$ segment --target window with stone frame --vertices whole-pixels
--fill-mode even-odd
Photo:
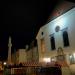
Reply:
[[[69,42],[68,32],[67,29],[64,29],[62,34],[63,38],[63,43],[64,47],[66,47],[70,45]]]
[[[50,40],[51,46],[51,50],[55,50],[56,49],[55,45],[55,41],[54,34],[50,35]]]

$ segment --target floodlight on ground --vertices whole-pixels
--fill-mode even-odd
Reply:
[[[43,58],[43,61],[47,63],[52,61],[51,60],[50,58],[49,58]]]

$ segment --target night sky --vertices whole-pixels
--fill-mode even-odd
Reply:
[[[5,0],[7,1],[0,2],[0,10],[1,8],[0,12],[1,10],[0,15],[0,20],[1,18],[0,23],[0,59],[6,59],[8,51],[8,39],[10,35],[12,39],[12,45],[13,43],[12,50],[13,51],[15,50],[13,49],[25,48],[25,45],[28,44],[28,45],[30,44],[32,40],[34,40],[40,27],[46,23],[49,16],[52,11],[56,5],[58,1],[59,0],[19,0],[21,1],[17,0],[13,1],[14,0],[10,1],[12,0],[9,1]],[[70,1],[72,0],[68,0]]]

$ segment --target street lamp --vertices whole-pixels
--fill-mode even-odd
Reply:
[[[5,67],[7,63],[5,62],[3,64]]]

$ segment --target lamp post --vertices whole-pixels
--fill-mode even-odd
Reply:
[[[5,66],[8,64],[5,62],[2,64]]]
[[[3,71],[4,69],[3,75],[6,75],[7,74],[6,69],[6,67],[7,63],[5,62],[3,62],[3,69],[4,67]]]

